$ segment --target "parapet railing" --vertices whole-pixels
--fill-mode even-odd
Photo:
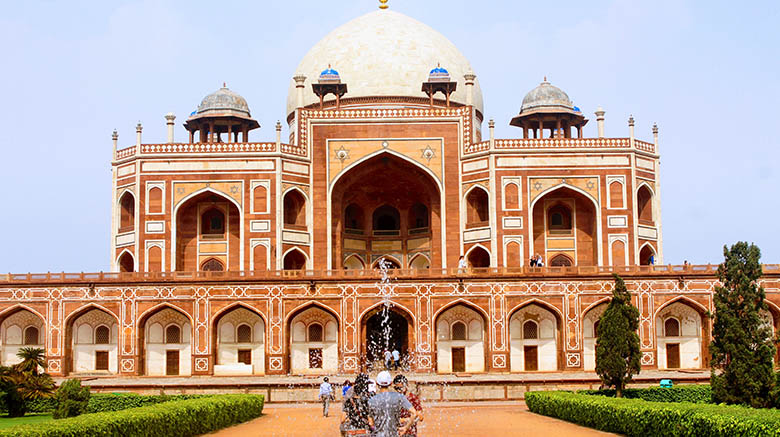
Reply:
[[[146,155],[175,154],[205,154],[214,153],[218,154],[233,153],[256,153],[261,152],[266,153],[278,151],[276,142],[241,142],[239,143],[177,143],[143,144],[140,147],[140,153]],[[117,151],[117,160],[119,160],[135,155],[137,146],[133,146],[123,149]],[[283,149],[288,148],[293,146],[283,143],[279,145]]]
[[[209,271],[187,272],[140,272],[54,273],[50,272],[44,273],[0,274],[0,284],[27,284],[81,282],[91,283],[152,282],[235,281],[268,280],[272,281],[287,280],[351,280],[370,279],[377,280],[381,278],[381,271],[373,269],[358,269],[354,270],[293,270],[235,271],[217,272]],[[530,267],[461,268],[437,269],[390,269],[390,277],[394,279],[433,279],[472,278],[565,277],[610,276],[614,273],[625,276],[663,276],[680,277],[686,275],[716,275],[718,265],[687,265],[617,266]],[[764,264],[763,269],[764,274],[780,274],[780,264]]]
[[[630,138],[549,138],[547,139],[498,139],[494,140],[494,150],[529,149],[624,149],[632,147]],[[476,153],[489,150],[490,146],[490,141],[483,141],[481,142],[472,144],[466,147],[465,152],[467,154]],[[655,148],[654,144],[634,139],[634,148],[643,151],[651,153],[655,153]]]

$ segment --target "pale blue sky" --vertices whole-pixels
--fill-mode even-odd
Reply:
[[[275,120],[284,119],[287,87],[298,63],[310,47],[335,27],[376,8],[377,0],[271,2],[151,1],[46,1],[5,2],[0,22],[3,66],[0,70],[0,93],[7,102],[1,107],[0,174],[0,272],[108,270],[111,197],[111,130],[119,129],[121,147],[133,144],[135,122],[144,123],[144,142],[165,142],[165,112],[177,114],[176,138],[187,138],[181,123],[203,97],[225,83],[246,98],[262,128],[251,139],[273,141]],[[507,123],[519,110],[523,96],[546,75],[553,84],[562,88],[591,119],[585,136],[595,136],[595,110],[600,104],[606,111],[606,135],[626,137],[628,114],[634,114],[638,138],[650,141],[653,121],[660,127],[664,247],[667,262],[719,263],[723,244],[745,239],[760,245],[766,263],[780,263],[778,227],[780,178],[777,124],[780,101],[780,2],[672,1],[533,1],[389,0],[391,8],[426,23],[449,38],[467,56],[483,87],[486,118],[495,118],[498,138],[518,138],[522,133]]]

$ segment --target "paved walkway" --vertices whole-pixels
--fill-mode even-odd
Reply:
[[[466,437],[470,436],[481,437],[504,436],[530,437],[551,436],[582,437],[608,436],[613,434],[603,433],[566,422],[530,413],[523,402],[481,402],[479,403],[446,403],[427,406],[425,413],[425,419],[419,427],[419,436],[424,437]],[[264,416],[249,422],[208,435],[212,437],[261,437],[265,436],[288,437],[339,437],[340,404],[332,404],[330,418],[321,417],[321,407],[305,405],[275,404],[265,406]]]

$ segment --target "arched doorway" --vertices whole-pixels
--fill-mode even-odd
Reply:
[[[697,369],[705,367],[703,356],[703,339],[704,332],[702,324],[703,319],[702,314],[684,301],[677,301],[664,307],[657,313],[655,321],[656,325],[658,369]]]
[[[221,313],[215,321],[214,338],[215,362],[214,375],[260,375],[265,373],[265,322],[257,313],[242,306],[237,306],[227,311]]]
[[[532,302],[515,311],[510,318],[510,347],[511,351],[510,362],[511,371],[558,371],[561,361],[559,357],[561,348],[561,322],[554,312],[544,306]]]
[[[483,372],[485,368],[485,341],[486,334],[484,317],[479,312],[464,304],[457,304],[447,309],[437,316],[435,325],[436,329],[437,373],[466,373]]]
[[[66,337],[66,342],[70,347],[70,354],[72,359],[65,371],[77,373],[105,373],[114,374],[118,373],[118,333],[119,325],[116,317],[101,309],[92,307],[85,310],[79,315],[72,319],[67,328]]]
[[[31,311],[21,308],[4,316],[0,328],[0,350],[2,351],[0,357],[0,365],[7,366],[20,362],[20,358],[17,355],[20,349],[26,347],[45,349],[45,327],[43,319]]]
[[[317,305],[310,305],[298,311],[290,320],[288,331],[290,335],[290,372],[294,374],[332,374],[338,371],[339,366],[338,329],[338,321],[333,314]]]
[[[533,233],[533,239],[531,247],[534,254],[540,254],[547,265],[553,265],[552,261],[555,260],[558,266],[565,266],[567,261],[569,265],[592,266],[599,265],[599,245],[597,216],[593,200],[580,192],[567,187],[560,187],[535,200],[532,207]]]
[[[597,330],[600,319],[609,304],[605,302],[590,309],[583,317],[583,368],[587,371],[594,371],[596,364],[596,353],[595,353],[597,334]]]
[[[440,195],[436,180],[421,167],[391,153],[381,153],[354,166],[336,179],[331,195],[332,213],[331,218],[332,268],[344,268],[348,258],[354,254],[365,260],[365,266],[373,266],[377,259],[384,256],[395,258],[400,266],[407,266],[416,252],[425,251],[433,257],[429,262],[433,265],[441,265],[441,240]]]
[[[241,238],[241,213],[231,199],[211,191],[206,191],[187,200],[177,208],[175,216],[175,229],[176,271],[199,271],[207,270],[211,271],[238,270],[242,268],[240,258],[241,250],[228,250],[240,246]]]
[[[306,255],[301,251],[296,248],[286,253],[283,258],[283,270],[304,270],[306,267]]]
[[[490,255],[485,249],[480,246],[477,246],[470,250],[467,256],[467,260],[470,267],[475,268],[485,268],[490,267]]]
[[[181,311],[168,306],[163,306],[144,316],[139,324],[139,345],[141,361],[141,374],[149,376],[190,376],[192,369],[191,343],[192,327],[189,318]]]
[[[117,263],[119,268],[119,272],[135,272],[135,263],[133,255],[129,251],[124,251],[120,256]]]
[[[656,257],[654,247],[648,243],[644,245],[641,249],[639,254],[640,258],[640,265],[654,265],[656,261]]]
[[[391,303],[387,305],[383,303],[368,311],[362,318],[362,353],[366,364],[371,368],[382,368],[384,350],[398,350],[401,355],[401,360],[405,368],[413,362],[414,345],[413,334],[413,321],[411,317],[406,311]]]
[[[653,203],[652,201],[653,195],[650,189],[646,185],[642,185],[637,191],[637,216],[640,224],[651,226],[654,224],[653,209]]]

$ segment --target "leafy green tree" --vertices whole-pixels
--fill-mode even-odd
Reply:
[[[58,419],[77,416],[86,412],[88,406],[90,395],[89,387],[82,386],[80,379],[70,379],[62,384],[57,391],[55,396],[57,403],[56,409],[53,413],[54,419]]]
[[[639,311],[631,302],[631,296],[622,278],[614,273],[615,283],[612,299],[599,321],[597,330],[596,351],[596,371],[604,385],[615,388],[617,397],[622,397],[626,384],[632,380],[632,375],[640,373],[640,344],[637,332],[639,325]]]
[[[772,359],[776,351],[770,326],[762,317],[761,311],[768,311],[764,290],[757,282],[762,274],[759,247],[745,242],[738,242],[729,248],[724,246],[724,262],[718,267],[718,276],[722,285],[715,288],[714,308],[713,339],[710,345],[712,374],[711,381],[714,401],[721,403],[743,404],[758,408],[769,407],[773,402],[772,398],[775,382]]]

